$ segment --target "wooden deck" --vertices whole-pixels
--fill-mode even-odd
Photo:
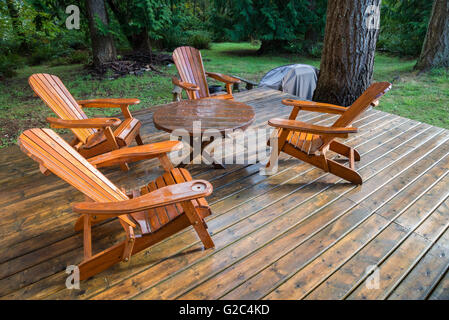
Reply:
[[[209,199],[213,213],[208,219],[208,224],[217,248],[205,251],[191,228],[179,233],[133,257],[130,263],[122,263],[82,283],[80,291],[65,289],[65,267],[82,261],[82,236],[72,230],[77,215],[71,212],[71,203],[85,199],[80,193],[54,176],[42,176],[35,162],[25,156],[16,146],[0,151],[0,296],[4,299],[300,299],[449,299],[449,131],[372,109],[354,124],[361,131],[349,139],[348,144],[357,147],[363,159],[355,165],[365,181],[362,186],[351,185],[297,160],[282,158],[276,175],[264,176],[259,174],[260,164],[242,165],[228,165],[225,170],[215,170],[203,165],[187,166],[193,176],[211,181],[215,191]],[[288,95],[257,89],[236,94],[236,99],[254,106],[256,110],[256,120],[253,126],[265,126],[269,118],[288,115],[291,109],[280,104],[281,99]],[[128,174],[112,168],[104,171],[112,181],[127,188],[140,186],[162,172],[154,160],[132,164]],[[94,228],[94,251],[106,248],[124,236],[120,224],[115,221],[108,221]],[[132,113],[143,121],[144,142],[165,140],[168,135],[155,129],[152,123],[153,108]],[[304,120],[328,126],[334,120],[330,116],[305,112],[299,116]],[[372,276],[367,277],[367,269],[376,268]]]

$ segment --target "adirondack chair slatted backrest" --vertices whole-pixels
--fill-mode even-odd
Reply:
[[[29,77],[29,83],[34,91],[52,110],[56,114],[63,120],[80,120],[88,118],[82,109],[58,77],[53,75],[45,74],[34,74]],[[96,132],[94,129],[74,128],[72,131],[81,142],[86,143],[87,138]]]
[[[202,98],[210,96],[205,73],[205,69],[203,64],[202,57],[200,51],[194,48],[186,46],[175,48],[173,55],[173,59],[175,63],[177,69],[182,81],[197,85],[201,89],[197,92],[195,92],[196,98]]]
[[[375,82],[350,106],[348,108],[336,121],[331,127],[347,127],[351,125],[359,116],[371,106],[371,104],[383,96],[386,92],[390,90],[392,85],[388,82]],[[321,148],[325,147],[335,138],[331,136],[323,137],[323,142]]]
[[[50,129],[44,129],[36,128],[27,130],[20,135],[19,140],[19,146],[26,154],[56,175],[83,193],[89,198],[96,202],[112,202],[130,199],[125,194],[100,172],[85,159],[80,155],[66,142]]]
[[[373,102],[377,100],[384,95],[387,91],[391,89],[391,84],[388,82],[375,82],[366,90],[363,93],[339,118],[331,127],[347,127],[357,119],[362,113],[368,109]]]

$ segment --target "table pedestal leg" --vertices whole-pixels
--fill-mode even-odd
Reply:
[[[184,168],[186,165],[191,163],[196,156],[201,155],[202,157],[203,151],[206,147],[207,146],[214,141],[212,137],[210,140],[201,142],[200,146],[199,155],[197,152],[194,154],[195,151],[197,151],[194,147],[194,139],[191,135],[189,143],[192,149],[192,150],[188,156],[184,158],[178,166],[180,168]],[[224,165],[215,161],[216,160],[212,158],[213,163],[212,163],[215,169],[225,169]],[[202,140],[202,136],[200,139]]]

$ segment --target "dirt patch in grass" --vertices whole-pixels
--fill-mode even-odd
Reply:
[[[45,118],[38,115],[34,115],[32,119],[10,119],[0,118],[0,135],[1,145],[9,145],[14,144],[17,138],[18,133],[31,128],[39,127],[39,128],[47,126]]]

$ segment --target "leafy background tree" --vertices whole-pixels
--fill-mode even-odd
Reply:
[[[260,53],[287,51],[305,52],[322,39],[325,21],[326,0],[274,0],[215,0],[215,9],[212,15],[215,22],[215,32],[221,34],[221,38],[238,41],[247,40],[261,40]],[[303,40],[307,40],[306,45]]]
[[[377,46],[380,50],[388,52],[395,55],[417,57],[420,53],[426,32],[432,8],[432,1],[414,0],[383,0],[381,8],[381,27],[379,39]]]
[[[154,50],[165,50],[169,52],[181,45],[191,45],[201,49],[208,48],[211,41],[260,41],[259,54],[285,52],[320,57],[324,35],[326,16],[327,0],[95,0],[103,3],[109,19],[107,25],[96,19],[95,26],[106,36],[111,37],[119,54],[133,51],[149,54]],[[92,52],[92,42],[86,7],[86,0],[76,1],[81,11],[81,30],[66,30],[65,25],[65,8],[74,2],[69,0],[0,0],[0,77],[13,77],[15,69],[26,64],[33,65],[48,63],[55,65],[77,63],[91,64],[94,59]],[[381,28],[377,48],[392,55],[418,57],[425,37],[433,2],[426,0],[382,0]]]
[[[208,70],[233,74],[256,82],[271,68],[290,63],[308,63],[325,70],[324,64],[320,65],[323,47],[328,0],[94,0],[103,3],[109,19],[105,23],[94,18],[93,26],[110,39],[117,50],[116,61],[106,62],[99,70],[105,73],[92,72],[96,54],[92,47],[92,38],[86,6],[87,0],[0,0],[0,147],[13,143],[22,129],[47,125],[48,108],[36,103],[26,82],[26,77],[33,72],[48,72],[58,74],[69,83],[70,88],[77,97],[84,98],[103,96],[138,96],[143,102],[138,108],[170,101],[172,85],[169,77],[176,72],[173,66],[158,66],[153,63],[166,61],[173,49],[182,45],[190,45],[203,50],[203,56]],[[386,54],[376,55],[374,74],[376,80],[394,81],[394,89],[382,102],[382,110],[447,128],[447,109],[449,97],[447,90],[447,69],[434,67],[447,65],[449,57],[445,58],[447,45],[440,46],[442,50],[424,50],[440,39],[439,34],[444,33],[444,14],[431,15],[437,23],[429,23],[432,9],[432,2],[427,0],[382,0],[381,13],[381,28],[376,48]],[[67,5],[77,4],[81,12],[80,30],[68,30],[65,25]],[[424,72],[412,71],[421,50],[425,53],[420,60],[426,61]],[[370,81],[365,81],[356,91],[351,85],[343,95],[354,96]],[[327,68],[329,76],[341,83],[338,68]],[[137,65],[136,69],[117,72],[114,67]],[[124,77],[110,81],[103,81],[131,72],[140,77]],[[320,92],[344,92],[328,81],[333,89],[325,89]],[[141,68],[158,70],[162,73],[143,72]],[[423,47],[426,29],[431,36]],[[102,115],[111,116],[111,111],[101,109]],[[355,72],[345,67],[345,74],[350,76]],[[448,0],[438,0],[440,9]],[[348,0],[353,7],[359,0]],[[230,41],[242,41],[251,43],[234,43]],[[365,46],[361,50],[373,52]],[[320,99],[331,101],[324,95]],[[343,31],[331,30],[334,34]],[[259,47],[258,58],[254,57]]]

